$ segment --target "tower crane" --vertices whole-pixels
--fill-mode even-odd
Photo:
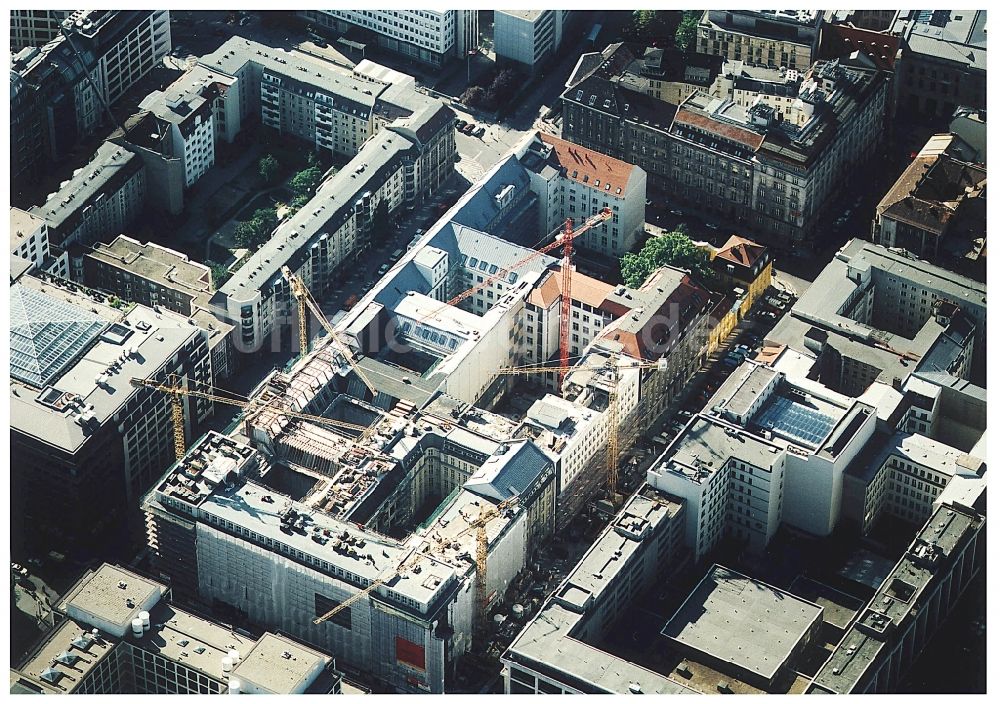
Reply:
[[[619,477],[618,462],[620,453],[618,389],[621,365],[617,354],[611,354],[610,359],[612,375],[608,401],[608,442],[606,450],[606,459],[607,479],[612,497],[617,489]],[[509,375],[528,375],[558,371],[562,380],[567,372],[576,370],[585,371],[599,371],[607,368],[607,364],[591,365],[561,366],[530,365],[501,368],[498,373]],[[626,367],[630,369],[651,369],[666,370],[668,360],[662,359],[650,362],[640,362],[627,357]]]
[[[487,277],[481,282],[462,292],[417,320],[419,324],[433,317],[449,306],[454,306],[485,288],[536,258],[561,246],[563,250],[562,271],[562,300],[560,336],[560,357],[562,366],[566,366],[568,359],[569,321],[571,305],[570,290],[571,273],[569,263],[572,253],[572,240],[598,225],[611,219],[614,215],[610,208],[603,208],[594,215],[586,219],[575,231],[572,226],[572,219],[566,219],[563,231],[557,234],[555,241],[540,248],[511,265],[506,271],[502,269]]]
[[[181,385],[180,378],[171,374],[166,382],[160,382],[149,379],[133,378],[130,383],[137,388],[148,388],[168,394],[171,400],[171,411],[174,434],[174,444],[176,459],[180,460],[186,452],[186,443],[184,433],[183,396],[205,399],[217,403],[234,406],[247,410],[263,409],[269,407],[264,403],[231,398],[212,393],[188,389]],[[304,420],[331,427],[334,431],[343,433],[344,428],[364,433],[370,430],[370,426],[363,426],[328,418],[282,409],[274,408],[277,412],[288,417]]]
[[[353,358],[353,352],[340,340],[340,335],[332,326],[314,299],[304,282],[286,266],[282,266],[282,275],[289,281],[291,292],[298,302],[299,336],[301,355],[307,354],[309,344],[307,308],[317,317],[327,333],[332,343],[338,351],[347,361],[350,367],[374,396],[378,394],[377,389],[356,363]]]
[[[357,592],[324,614],[314,619],[313,624],[321,624],[370,594],[380,586],[412,569],[421,558],[429,558],[443,553],[446,546],[473,532],[476,536],[476,601],[475,630],[477,637],[481,638],[485,632],[485,624],[488,595],[486,589],[488,538],[486,527],[490,522],[518,504],[520,496],[516,495],[481,511],[479,517],[474,520],[464,529],[447,540],[445,544],[432,546],[421,552],[416,553],[394,570],[374,580],[365,588]]]

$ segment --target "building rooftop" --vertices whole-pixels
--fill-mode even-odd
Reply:
[[[733,458],[769,471],[782,455],[782,450],[779,446],[741,428],[729,424],[719,419],[698,415],[693,417],[649,470],[654,473],[671,472],[684,476],[691,482],[702,484]]]
[[[806,636],[814,623],[822,617],[822,608],[779,589],[716,564],[710,570],[666,625],[661,633],[686,647],[696,650],[770,680],[787,664],[795,649]]]
[[[383,130],[368,140],[350,164],[320,186],[315,196],[301,209],[280,224],[270,238],[255,252],[245,262],[219,290],[213,300],[231,298],[237,301],[252,300],[260,289],[267,289],[283,280],[280,267],[287,266],[296,271],[300,261],[306,257],[310,244],[325,232],[334,231],[353,215],[355,201],[367,190],[376,190],[400,164],[405,153],[412,148],[411,142],[395,132]]]
[[[904,631],[904,623],[912,617],[918,604],[924,597],[939,571],[944,572],[956,555],[979,530],[984,518],[972,510],[949,505],[939,505],[921,529],[907,551],[884,580],[871,600],[814,678],[814,685],[828,692],[848,693],[873,664],[883,648],[893,647],[892,633]]]
[[[639,167],[556,137],[544,132],[539,132],[538,137],[544,145],[550,147],[548,162],[557,167],[565,169],[565,177],[594,189],[600,189],[617,197],[624,197],[627,193],[629,181]]]
[[[576,634],[584,629],[599,598],[610,593],[627,572],[630,559],[642,543],[652,539],[654,527],[661,521],[674,519],[684,508],[681,504],[647,486],[628,500],[617,518],[603,531],[557,591],[513,641],[503,657],[561,681],[565,681],[584,693],[626,693],[635,685],[642,693],[676,694],[692,692],[687,687],[663,674],[647,669],[579,639]]]
[[[70,617],[99,628],[106,633],[119,637],[130,631],[132,621],[143,611],[148,611],[159,602],[166,590],[164,586],[122,568],[108,564],[104,564],[83,581],[60,602],[59,608]]]
[[[183,291],[194,297],[213,291],[211,270],[205,265],[190,260],[188,256],[152,242],[143,243],[124,235],[119,235],[110,243],[97,242],[86,256],[124,270],[148,280],[155,281],[167,287]]]
[[[12,252],[23,243],[28,236],[33,234],[46,224],[44,219],[36,215],[11,206],[10,213],[10,244]]]
[[[25,360],[17,374],[12,371],[10,393],[12,430],[37,437],[59,450],[74,452],[103,424],[139,392],[129,383],[133,377],[145,378],[164,365],[194,336],[204,333],[185,318],[164,309],[159,313],[137,304],[120,310],[108,306],[100,295],[91,296],[74,284],[60,281],[54,283],[23,275],[11,289],[12,317],[12,349],[26,355],[39,355],[40,364]],[[56,335],[55,330],[75,331],[78,343],[68,352],[64,347],[71,338]],[[37,340],[49,338],[52,344],[39,348]],[[23,377],[37,374],[40,381],[25,382]],[[32,330],[36,330],[36,342],[29,341]],[[90,328],[79,330],[82,321]],[[24,315],[16,312],[23,305]]]
[[[274,694],[293,694],[302,693],[316,675],[326,667],[331,658],[318,651],[300,644],[282,635],[266,633],[252,647],[248,653],[242,654],[239,664],[233,669],[232,676],[240,681],[241,685],[253,685],[264,692]]]
[[[717,250],[716,257],[746,269],[752,269],[755,265],[767,252],[767,248],[751,240],[733,234],[723,246]]]
[[[32,207],[29,212],[34,215],[45,219],[53,230],[58,230],[79,212],[89,205],[92,199],[118,186],[144,167],[140,157],[126,149],[110,142],[102,142],[88,164],[74,172],[73,176],[62,184],[60,189],[49,195],[44,205]],[[53,241],[58,246],[61,241]]]
[[[533,22],[534,21],[543,14],[544,10],[510,10],[502,9],[496,11],[502,14]]]

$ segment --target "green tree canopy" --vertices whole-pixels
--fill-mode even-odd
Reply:
[[[295,174],[289,182],[289,187],[295,195],[303,195],[312,197],[316,188],[319,184],[323,174],[319,166],[313,165]]]
[[[690,270],[694,276],[703,281],[712,279],[712,272],[709,262],[708,253],[696,246],[681,229],[667,234],[649,239],[638,253],[626,253],[621,259],[621,270],[624,282],[632,288],[637,288],[643,284],[651,273],[661,266],[667,265]]]
[[[268,184],[272,183],[277,175],[279,168],[279,162],[272,154],[267,154],[258,161],[258,172],[262,179]]]
[[[223,285],[231,276],[226,266],[222,264],[214,262],[209,262],[214,286],[217,289]]]
[[[234,230],[233,239],[238,246],[250,249],[255,249],[265,242],[278,223],[277,214],[273,208],[262,208],[255,211],[251,219],[239,223]]]
[[[698,23],[701,15],[701,11],[685,11],[680,23],[677,28],[675,35],[675,46],[684,51],[693,51],[695,48]]]

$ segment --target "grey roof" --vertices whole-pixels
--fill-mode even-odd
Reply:
[[[29,212],[46,220],[51,228],[56,229],[62,227],[65,222],[89,205],[94,198],[103,193],[111,193],[136,172],[143,168],[142,160],[138,155],[111,142],[103,142],[88,164],[75,172],[73,176],[57,191],[50,195],[44,205],[32,207]]]
[[[494,170],[490,178],[480,183],[473,193],[464,203],[462,207],[452,218],[453,223],[467,226],[481,231],[488,229],[499,213],[495,197],[506,185],[513,185],[519,191],[529,188],[529,178],[515,155],[508,155]]]
[[[547,456],[531,441],[524,440],[519,442],[501,445],[494,453],[466,482],[465,488],[470,491],[500,501],[516,496],[527,496],[529,490],[535,487],[552,465]]]
[[[313,198],[290,218],[283,221],[269,238],[219,290],[220,297],[246,301],[260,290],[270,288],[280,275],[281,266],[288,265],[294,272],[308,254],[308,248],[324,233],[337,231],[353,214],[354,202],[366,191],[376,191],[400,165],[405,153],[414,146],[404,137],[391,131],[383,130],[370,139],[350,164],[322,184]]]
[[[17,255],[11,254],[10,259],[10,281],[13,282],[17,281],[20,277],[32,269],[35,265],[30,261]]]
[[[373,111],[378,93],[384,88],[384,84],[378,84],[356,77],[349,71],[340,68],[330,62],[302,52],[284,50],[239,37],[232,37],[214,52],[201,58],[199,63],[207,68],[236,76],[248,62],[252,62],[269,71],[280,74],[290,81],[317,89],[343,101],[337,106],[337,110],[358,111],[358,117],[368,118]]]
[[[655,540],[655,531],[644,530],[647,526],[655,529],[662,521],[673,520],[683,507],[647,486],[628,500],[618,517],[604,530],[553,596],[519,634],[504,655],[504,660],[517,663],[585,693],[628,693],[631,684],[637,684],[643,693],[678,694],[692,691],[664,674],[647,669],[583,640],[577,635],[593,616],[593,606],[604,593],[610,594],[632,574],[630,567],[634,556],[650,549],[649,541]]]
[[[778,446],[742,429],[715,418],[706,417],[699,414],[690,420],[683,430],[667,448],[654,466],[684,476],[691,482],[702,483],[733,458],[769,471],[782,454]]]
[[[12,376],[10,394],[12,431],[36,438],[43,443],[64,452],[76,452],[93,433],[91,423],[104,424],[136,394],[156,392],[135,389],[128,380],[134,377],[146,378],[158,372],[176,355],[193,336],[205,334],[185,318],[164,309],[158,313],[137,304],[124,313],[87,296],[50,283],[44,283],[30,276],[24,276],[17,285],[40,290],[73,306],[81,319],[87,318],[87,311],[95,312],[110,325],[115,337],[99,338],[76,356],[73,364],[67,364],[40,394],[36,387],[26,385]],[[92,422],[81,425],[73,408],[75,402],[92,410]],[[107,382],[100,387],[95,379],[101,374],[108,374]],[[122,353],[134,346],[138,353],[122,358]],[[112,374],[108,367],[120,364]],[[126,331],[132,332],[123,340]]]
[[[715,564],[665,626],[661,633],[681,644],[770,680],[783,667],[814,623],[822,617],[822,608],[777,588]]]
[[[911,545],[883,582],[865,609],[840,642],[814,678],[815,684],[827,691],[838,693],[850,693],[865,674],[880,661],[881,653],[892,651],[896,634],[906,633],[906,622],[916,617],[929,606],[926,602],[932,585],[952,573],[955,558],[981,528],[984,518],[973,511],[952,506],[939,506],[924,525]]]
[[[166,591],[165,586],[117,566],[104,564],[88,577],[81,580],[59,605],[70,617],[107,629],[101,624],[112,624],[118,631],[111,634],[121,636],[130,628],[131,622],[141,611],[150,609]]]
[[[9,288],[10,312],[11,377],[40,388],[46,385],[89,346],[107,325],[105,320],[96,315],[34,289],[15,284]]]
[[[331,658],[318,651],[300,644],[282,635],[267,633],[253,646],[249,653],[241,654],[241,661],[233,670],[232,675],[242,683],[252,684],[274,694],[289,694],[301,692],[309,683],[310,675],[315,676],[316,667],[324,668]]]

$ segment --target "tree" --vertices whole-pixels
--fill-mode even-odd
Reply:
[[[237,224],[233,234],[233,239],[238,246],[250,249],[255,249],[265,242],[279,222],[274,208],[262,208],[255,211],[251,219]]]
[[[460,99],[462,104],[472,107],[483,104],[486,97],[486,90],[480,86],[473,86],[466,89],[463,93]]]
[[[704,281],[711,280],[713,276],[707,252],[696,246],[681,229],[658,237],[651,237],[637,254],[627,253],[621,258],[621,270],[623,279],[627,285],[633,288],[639,288],[657,268],[667,265],[690,270],[694,276]]]
[[[698,23],[700,18],[701,13],[697,11],[685,11],[682,19],[675,33],[675,46],[682,51],[693,51],[695,47],[695,41],[697,34]]]
[[[312,196],[322,177],[322,170],[317,166],[313,165],[295,174],[289,182],[289,189],[296,195]]]
[[[485,92],[485,104],[491,109],[495,109],[505,105],[517,92],[523,82],[521,78],[515,70],[511,69],[506,69],[499,72]]]
[[[273,155],[267,154],[260,159],[258,163],[258,172],[262,179],[268,184],[272,183],[279,169],[279,162]]]
[[[222,264],[214,262],[209,262],[213,283],[216,289],[220,288],[231,276],[231,275],[227,267]]]

